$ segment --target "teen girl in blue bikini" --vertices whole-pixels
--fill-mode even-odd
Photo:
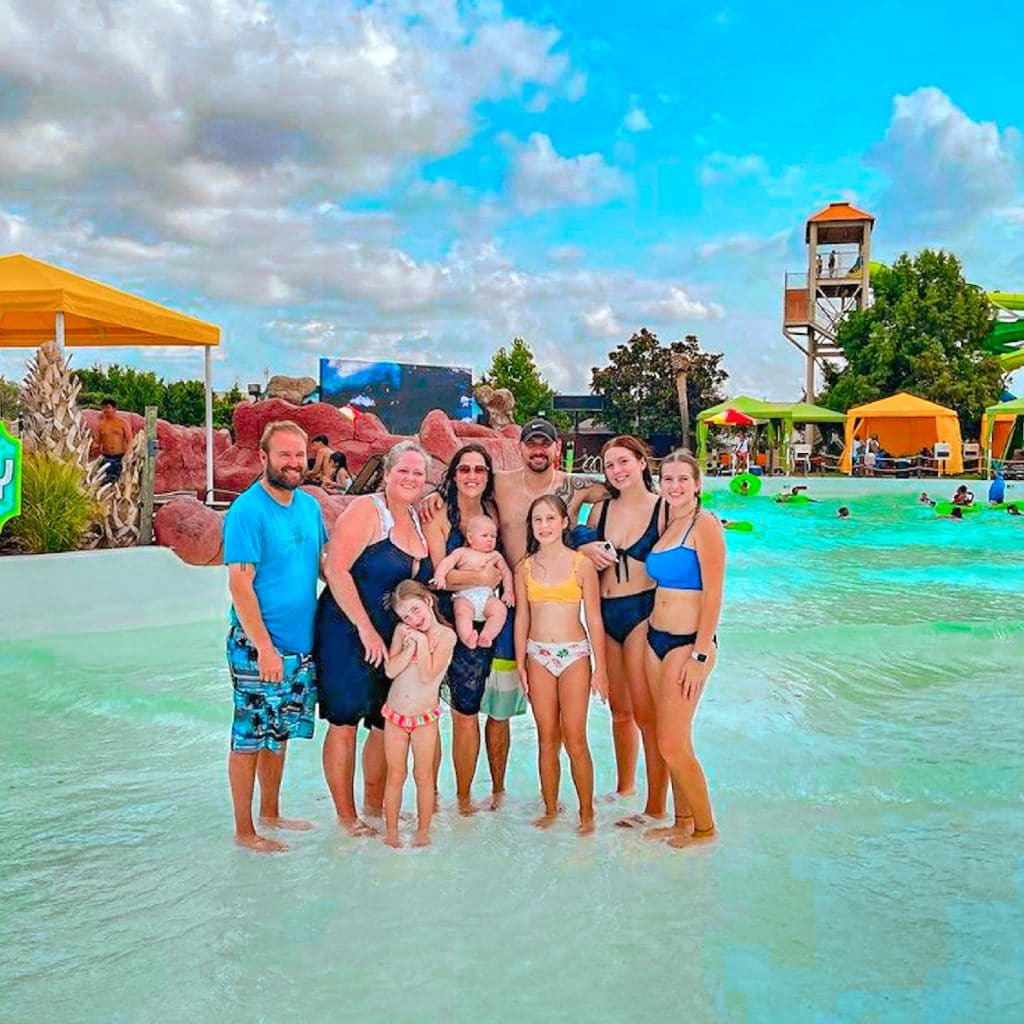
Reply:
[[[716,631],[721,608],[724,576],[725,550],[722,527],[713,515],[701,512],[699,465],[688,452],[676,451],[662,460],[660,471],[661,493],[668,507],[668,525],[646,560],[647,573],[658,584],[648,629],[646,661],[648,677],[655,700],[658,748],[670,774],[675,806],[675,825],[647,830],[650,838],[667,838],[670,844],[679,847],[714,838],[715,828],[704,771],[693,750],[692,721],[716,656]]]

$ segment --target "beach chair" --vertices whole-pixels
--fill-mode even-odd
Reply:
[[[812,445],[804,443],[793,444],[790,450],[790,471],[794,473],[801,469],[805,474],[811,472],[811,459]]]

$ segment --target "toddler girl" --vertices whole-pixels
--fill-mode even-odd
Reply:
[[[401,621],[394,631],[385,671],[392,681],[382,713],[385,722],[384,739],[387,774],[384,800],[385,842],[396,849],[401,847],[398,824],[403,788],[407,773],[408,750],[412,746],[418,820],[413,846],[429,846],[429,827],[435,804],[433,765],[438,739],[438,721],[440,717],[439,688],[450,663],[455,643],[455,633],[437,617],[435,596],[421,583],[410,579],[399,583],[391,597],[392,606]]]

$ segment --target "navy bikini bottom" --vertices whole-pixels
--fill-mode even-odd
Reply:
[[[606,634],[618,643],[623,644],[631,632],[642,622],[649,618],[654,606],[655,589],[653,588],[636,594],[601,598],[601,613]]]
[[[674,649],[694,644],[697,638],[697,632],[685,634],[675,634],[655,628],[649,625],[647,633],[647,640],[650,648],[662,662],[669,652]],[[712,640],[717,647],[717,634]]]

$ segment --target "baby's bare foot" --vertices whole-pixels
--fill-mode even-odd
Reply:
[[[557,813],[546,813],[533,821],[534,826],[541,829],[548,829],[557,822]]]
[[[236,845],[253,852],[269,854],[286,852],[289,848],[287,844],[281,841],[264,837],[254,833],[250,835],[235,835],[234,840]]]
[[[402,840],[397,833],[393,834],[388,833],[383,840],[385,844],[395,849],[401,849],[403,846]]]
[[[460,797],[458,801],[458,809],[461,816],[471,816],[476,814],[480,809],[478,805],[469,797]]]
[[[417,830],[414,835],[412,846],[416,848],[421,848],[431,845],[431,839],[428,831],[424,830]]]
[[[491,811],[497,811],[502,807],[505,800],[506,793],[503,791],[492,792],[487,809]]]
[[[587,818],[581,818],[581,822],[578,828],[577,832],[580,836],[593,834],[596,829],[594,818],[592,816]]]

